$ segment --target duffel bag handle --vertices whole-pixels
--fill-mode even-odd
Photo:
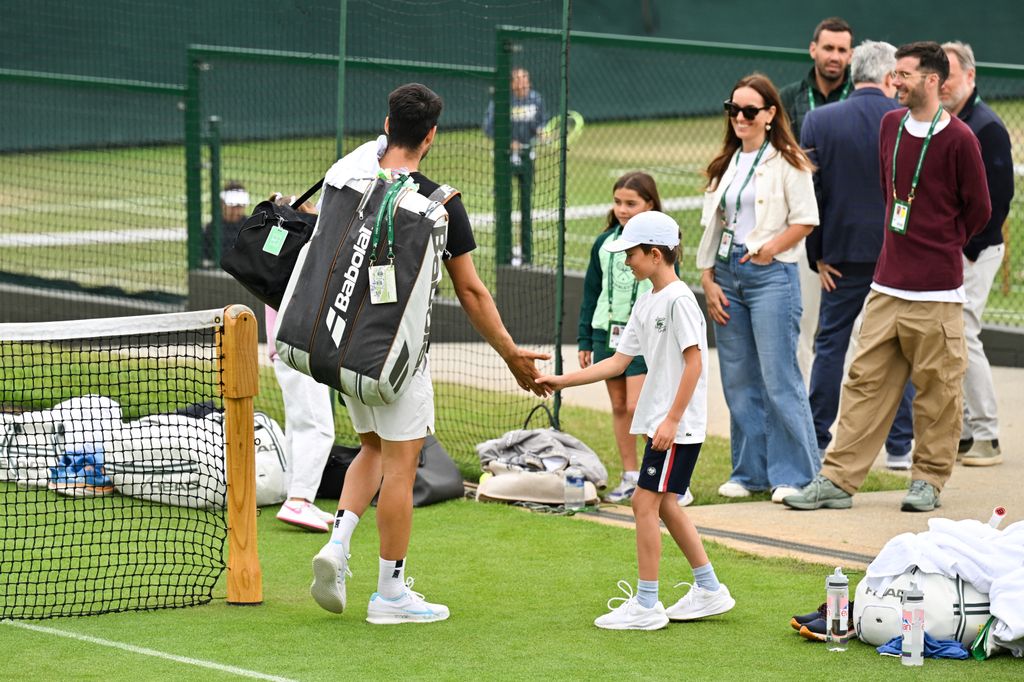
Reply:
[[[291,204],[291,208],[298,211],[300,207],[304,203],[318,191],[320,190],[324,182],[324,178],[322,178],[318,181]]]
[[[535,413],[539,410],[543,410],[547,415],[550,427],[556,430],[560,430],[558,422],[554,417],[551,411],[545,403],[540,403],[531,409],[526,418],[523,425],[523,430],[526,430]]]

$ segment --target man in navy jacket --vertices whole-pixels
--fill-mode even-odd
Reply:
[[[855,322],[869,291],[884,234],[884,198],[880,191],[878,152],[879,125],[884,114],[898,107],[890,74],[895,64],[895,47],[887,43],[867,41],[855,48],[850,69],[855,89],[847,100],[809,111],[802,130],[801,145],[818,168],[814,178],[821,223],[805,240],[809,266],[819,274],[822,289],[819,313],[819,329],[815,342],[815,357],[811,373],[809,397],[819,449],[824,451],[831,440],[830,430],[838,411],[844,363]],[[909,382],[886,442],[887,464],[893,469],[909,469],[912,432],[911,403],[913,390]]]
[[[959,450],[964,466],[990,466],[1003,461],[998,439],[997,403],[990,367],[980,337],[982,317],[991,287],[1004,257],[1003,228],[1014,192],[1014,179],[1010,139],[1004,124],[986,103],[981,100],[975,85],[975,58],[970,46],[960,42],[949,42],[942,46],[950,61],[950,75],[941,89],[942,105],[951,113],[968,125],[980,143],[992,207],[992,215],[984,229],[970,240],[963,249],[964,285],[967,301],[964,305],[965,338],[968,352],[968,366],[964,381],[964,417]]]

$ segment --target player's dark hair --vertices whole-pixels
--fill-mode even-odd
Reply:
[[[417,83],[408,83],[397,88],[390,93],[388,101],[389,111],[388,142],[390,146],[414,151],[420,146],[432,128],[436,126],[443,107],[443,100],[427,86]]]
[[[652,210],[662,211],[662,204],[655,180],[647,173],[635,171],[624,174],[618,178],[613,186],[613,193],[622,188],[633,190],[646,202],[652,202]],[[608,213],[604,230],[610,229],[618,223],[612,208]]]
[[[949,61],[946,52],[938,43],[931,41],[920,41],[902,45],[897,50],[895,56],[897,60],[907,57],[917,57],[919,61],[918,71],[929,73],[936,73],[939,77],[940,87],[949,76]]]
[[[639,247],[645,254],[649,254],[653,250],[658,250],[662,255],[664,259],[668,264],[673,265],[677,261],[680,247],[669,247],[662,245],[640,244]]]
[[[839,17],[829,17],[819,22],[813,33],[812,42],[818,42],[822,31],[827,31],[839,33],[846,32],[850,34],[851,46],[853,42],[853,32],[852,28],[847,21]]]

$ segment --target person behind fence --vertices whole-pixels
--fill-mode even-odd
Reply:
[[[975,59],[971,46],[955,40],[942,45],[948,57],[950,72],[940,91],[943,106],[972,130],[980,143],[992,208],[992,214],[986,226],[963,247],[964,289],[964,330],[968,355],[968,364],[964,380],[964,413],[958,455],[965,466],[989,466],[1001,463],[996,396],[990,367],[980,337],[982,318],[991,288],[1004,256],[1003,229],[1014,193],[1014,169],[1011,153],[1011,143],[1006,127],[998,116],[981,98],[975,83]]]
[[[361,517],[373,498],[378,495],[376,519],[380,540],[378,588],[370,597],[366,619],[373,624],[422,623],[443,620],[450,616],[447,606],[428,602],[412,588],[412,578],[406,579],[406,558],[411,531],[413,486],[425,435],[435,432],[433,391],[427,358],[409,380],[410,385],[394,403],[377,407],[364,405],[351,396],[343,396],[352,424],[360,439],[360,451],[346,472],[331,539],[313,558],[314,579],[309,591],[319,607],[340,614],[346,607],[346,582],[351,539]],[[446,204],[449,217],[447,243],[443,258],[453,289],[474,328],[498,352],[521,387],[544,397],[551,391],[535,381],[539,374],[534,363],[551,357],[518,347],[505,328],[489,290],[477,274],[471,252],[477,247],[465,208],[457,195]],[[438,95],[422,84],[406,83],[390,93],[385,121],[386,147],[371,171],[410,176],[421,195],[428,196],[440,186],[419,171],[420,164],[434,143],[443,103]]]
[[[626,252],[625,262],[637,280],[650,280],[652,288],[638,297],[613,355],[568,375],[539,377],[538,382],[555,389],[597,382],[621,375],[635,358],[641,356],[660,371],[647,375],[638,402],[630,432],[645,435],[647,442],[632,503],[634,509],[639,576],[636,596],[626,580],[618,584],[627,596],[620,605],[594,621],[599,628],[652,630],[665,627],[670,620],[692,620],[729,611],[736,604],[727,587],[719,582],[704,549],[698,531],[676,499],[687,490],[705,436],[707,416],[707,325],[693,293],[675,272],[680,240],[679,226],[669,215],[656,211],[644,211],[629,219],[618,237],[604,242],[603,248],[612,253]],[[658,521],[663,523],[693,569],[696,584],[676,603],[667,610],[659,599],[659,565],[661,554],[661,529]]]
[[[914,444],[910,489],[900,505],[903,511],[929,512],[940,506],[939,496],[954,467],[962,424],[962,383],[967,364],[964,329],[963,247],[989,223],[991,206],[979,142],[968,126],[942,108],[939,92],[949,73],[949,61],[941,46],[933,42],[916,42],[899,47],[893,78],[901,108],[884,114],[880,128],[880,180],[886,203],[884,241],[865,308],[859,348],[843,388],[837,434],[819,475],[799,493],[786,497],[783,502],[793,509],[849,508],[877,455],[898,405],[908,376],[914,383]]]
[[[797,362],[796,351],[801,313],[800,284],[797,271],[798,253],[803,251],[803,240],[819,222],[812,177],[813,166],[792,135],[776,89],[766,76],[756,73],[738,80],[725,104],[726,143],[705,170],[708,180],[700,222],[705,229],[696,255],[709,316],[713,319],[724,395],[730,411],[732,475],[717,491],[725,497],[745,497],[756,491],[771,491],[774,503],[809,483],[821,465],[805,385]]]
[[[879,192],[878,131],[883,114],[897,108],[891,73],[895,65],[895,46],[882,42],[865,41],[855,49],[850,70],[855,89],[847,100],[808,113],[801,132],[801,145],[817,168],[814,179],[821,224],[805,240],[807,260],[819,276],[820,302],[809,395],[817,446],[823,455],[832,438],[830,431],[838,413],[841,385],[851,337],[867,297],[884,235],[884,196]],[[886,440],[887,466],[893,469],[909,469],[912,432],[911,402],[914,390],[908,383]]]
[[[627,220],[643,211],[663,209],[655,180],[644,172],[631,172],[620,177],[613,185],[613,205],[607,216],[605,227],[592,246],[589,264],[586,272],[578,325],[578,360],[582,369],[613,355],[637,297],[652,289],[650,280],[636,280],[621,253],[612,253],[602,248],[603,243],[618,239]],[[630,500],[639,476],[636,451],[637,437],[630,432],[637,400],[647,371],[643,356],[636,356],[620,376],[613,377],[605,381],[612,409],[613,430],[623,469],[620,482],[606,497],[607,501],[617,503]],[[681,503],[693,500],[684,495],[679,498]]]
[[[780,89],[780,99],[789,119],[794,138],[800,140],[804,119],[812,112],[825,105],[845,100],[851,94],[853,86],[849,66],[853,51],[853,30],[843,18],[831,17],[823,20],[815,27],[809,51],[814,64],[804,79],[788,84]],[[801,250],[798,271],[800,278],[803,313],[801,318],[798,348],[798,360],[805,380],[809,379],[812,365],[815,335],[818,327],[818,314],[821,291],[818,278],[810,267]]]
[[[532,262],[532,192],[534,173],[533,163],[536,155],[534,148],[535,140],[547,120],[542,96],[531,87],[530,75],[527,69],[519,67],[512,69],[510,87],[511,92],[510,129],[511,145],[509,151],[512,174],[518,183],[520,219],[520,254],[514,257],[514,264]],[[493,99],[489,104],[485,114],[483,129],[487,137],[494,138],[494,104]]]
[[[248,206],[250,202],[250,195],[242,183],[233,180],[225,183],[224,188],[220,195],[220,223],[219,234],[216,233],[215,223],[212,221],[205,226],[203,235],[202,252],[203,262],[206,267],[219,267],[218,261],[218,255],[223,253],[232,246],[242,225],[248,216]],[[219,242],[219,252],[216,247]]]

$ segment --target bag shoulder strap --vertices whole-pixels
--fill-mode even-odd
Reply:
[[[456,196],[461,195],[460,191],[446,184],[442,184],[427,197],[430,202],[445,205]]]
[[[308,189],[290,205],[293,210],[298,210],[300,206],[304,203],[318,191],[320,190],[324,182],[324,178],[322,178]]]

